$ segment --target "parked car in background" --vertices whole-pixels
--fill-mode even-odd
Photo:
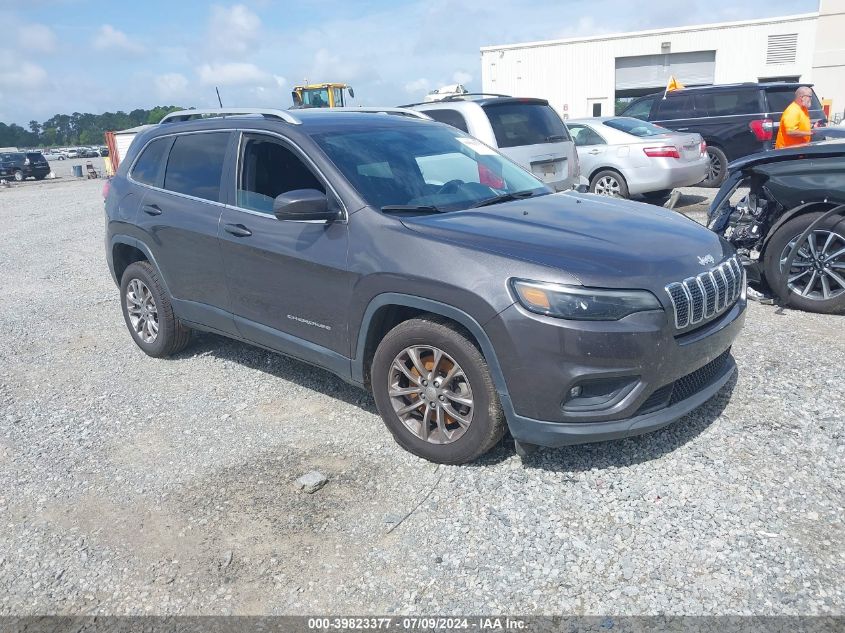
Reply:
[[[48,160],[66,160],[67,157],[65,153],[57,150],[48,150],[43,152],[43,156]]]
[[[733,160],[771,148],[777,132],[782,113],[793,99],[797,87],[811,85],[796,83],[742,83],[689,88],[646,96],[631,103],[621,114],[652,122],[675,131],[699,133],[707,143],[710,168],[703,186],[719,187],[726,176],[728,163]],[[825,124],[826,119],[817,96],[813,92],[810,113],[813,124]]]
[[[516,98],[499,95],[493,96],[468,93],[449,96],[441,100],[402,106],[423,112],[437,121],[451,125],[471,135],[504,154],[528,170],[545,183],[558,191],[569,189],[580,183],[578,157],[574,144],[562,120],[545,99]]]
[[[81,157],[80,152],[79,150],[75,148],[71,148],[71,149],[66,150],[66,154],[67,158],[72,159],[73,159]]]
[[[701,225],[669,210],[579,193],[556,194],[539,179],[483,143],[456,128],[418,117],[318,109],[290,111],[193,110],[174,113],[137,135],[106,190],[106,258],[116,283],[127,329],[134,343],[149,356],[166,357],[187,347],[192,329],[211,331],[294,356],[371,390],[382,419],[400,446],[434,462],[456,464],[474,460],[495,445],[508,427],[519,444],[557,446],[625,437],[664,427],[714,396],[735,372],[730,348],[745,319],[744,277],[733,247]]]
[[[6,152],[0,154],[0,178],[8,179],[11,178],[17,181],[22,181],[30,177],[40,180],[44,178],[49,174],[51,170],[45,157],[39,152]]]
[[[697,184],[706,177],[709,163],[705,144],[699,134],[679,133],[631,117],[600,117],[567,121],[567,127],[576,145],[581,172],[589,182],[589,191],[600,195],[627,198],[631,195],[641,194],[647,198],[656,199],[667,197],[674,188]]]
[[[777,295],[782,302],[809,311],[827,313],[845,311],[845,216],[841,211],[823,218],[845,202],[845,141],[825,141],[748,156],[733,163],[729,175],[711,205],[709,227],[734,245],[748,271],[748,280]],[[793,247],[810,227],[816,225],[802,241],[787,271],[786,266]],[[750,190],[735,206],[731,205],[731,197],[742,186]]]
[[[109,156],[109,152],[108,147],[104,146],[102,146],[98,148],[99,156],[104,157],[105,157]]]

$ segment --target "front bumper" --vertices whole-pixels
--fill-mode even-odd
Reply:
[[[559,446],[619,438],[647,432],[669,424],[702,404],[720,390],[736,370],[729,349],[744,324],[746,301],[741,297],[728,311],[701,327],[680,335],[669,324],[665,313],[657,311],[636,314],[615,322],[576,322],[531,315],[516,305],[509,307],[485,326],[494,344],[507,388],[500,396],[512,436],[521,442],[546,446]],[[580,385],[600,384],[606,381],[618,381],[623,385],[618,394],[604,404],[580,409],[571,407],[570,390]]]

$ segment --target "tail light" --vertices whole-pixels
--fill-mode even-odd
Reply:
[[[102,191],[102,195],[105,201],[106,197],[107,198],[110,191],[110,179],[107,179],[104,183]]]
[[[705,155],[707,150],[707,143],[703,139],[700,145],[700,155]]]
[[[480,183],[496,189],[505,189],[505,184],[503,178],[495,173],[485,165],[478,163],[478,167],[479,181]]]
[[[28,158],[27,157],[24,161],[24,165],[30,165],[31,163],[30,159]]]
[[[771,119],[757,119],[750,122],[749,126],[758,141],[770,141],[773,137],[773,123]]]
[[[659,147],[647,147],[643,150],[646,155],[651,157],[681,158],[677,147],[673,146],[661,146]]]
[[[580,164],[577,152],[573,152],[572,156],[572,160],[567,161],[568,165],[568,178],[577,178],[580,174]]]

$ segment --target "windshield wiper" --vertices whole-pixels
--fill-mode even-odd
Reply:
[[[477,208],[510,201],[527,198],[537,195],[534,190],[526,190],[517,192],[501,194],[481,201],[471,206],[471,208]]]
[[[395,212],[411,212],[434,213],[441,212],[437,207],[429,205],[386,205],[381,207],[381,211],[386,213]]]

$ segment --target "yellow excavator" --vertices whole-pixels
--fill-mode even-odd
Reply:
[[[293,108],[300,108],[345,107],[346,103],[346,92],[349,98],[354,98],[354,91],[350,85],[342,83],[322,83],[294,86],[292,92]]]

